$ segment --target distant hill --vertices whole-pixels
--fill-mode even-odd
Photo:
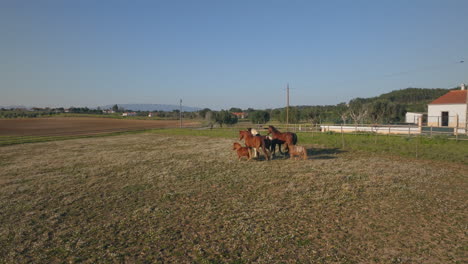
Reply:
[[[359,112],[363,113],[365,108],[367,113],[361,122],[368,123],[374,122],[387,123],[400,123],[404,122],[406,112],[427,112],[427,104],[452,90],[461,88],[457,87],[452,89],[434,88],[409,88],[391,91],[391,92],[368,98],[354,98],[347,103],[342,103],[335,105],[297,106],[297,112],[293,107],[289,116],[293,123],[299,120],[310,120],[321,123],[325,122],[332,123],[342,123],[344,117],[347,122],[354,122],[349,114],[345,115],[349,109],[354,108],[355,113]],[[272,117],[280,120],[284,119],[284,107],[273,113],[277,116]]]
[[[437,88],[409,88],[391,91],[391,92],[380,95],[376,97],[366,98],[365,97],[364,101],[370,103],[381,100],[388,101],[397,104],[404,105],[407,111],[414,112],[423,112],[427,111],[427,104],[431,102],[441,96],[447,93],[451,90],[460,89],[459,87],[451,89]]]
[[[449,89],[439,88],[435,88],[431,89],[427,88],[405,88],[407,89],[396,90],[370,99],[382,99],[397,103],[403,103],[407,104],[416,103],[429,102],[445,94],[451,90],[458,89],[458,88]]]
[[[127,110],[136,111],[168,111],[179,110],[181,106],[177,105],[153,104],[117,104],[118,106],[123,108]],[[182,106],[182,111],[185,112],[193,112],[201,110],[201,108],[185,106]],[[114,106],[112,105],[108,105],[104,106],[101,106],[101,109],[110,109]]]
[[[10,105],[8,106],[0,106],[0,108],[9,109],[29,109],[33,107],[29,107],[22,105]]]

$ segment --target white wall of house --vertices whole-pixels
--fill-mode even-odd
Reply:
[[[458,127],[465,127],[466,118],[467,104],[429,104],[428,107],[428,126],[441,126],[441,120],[442,112],[448,112],[449,120],[449,127],[457,127],[456,120],[457,113],[459,118],[458,123]]]

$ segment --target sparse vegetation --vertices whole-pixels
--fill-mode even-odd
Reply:
[[[464,263],[466,251],[467,166],[460,163],[406,159],[361,151],[343,150],[324,146],[300,133],[299,141],[309,149],[309,161],[295,161],[279,157],[271,161],[238,162],[231,145],[236,139],[231,130],[170,130],[171,134],[149,133],[0,147],[0,259],[6,263],[55,263],[59,262],[112,263],[118,262],[159,263],[282,263],[286,262],[323,263]],[[203,136],[183,135],[186,131]]]

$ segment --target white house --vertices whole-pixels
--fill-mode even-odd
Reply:
[[[431,102],[428,106],[428,126],[441,127],[457,127],[464,128],[466,124],[467,102],[467,92],[466,88],[463,83],[460,90],[453,90]]]
[[[421,118],[423,118],[424,113],[411,112],[407,112],[405,116],[405,123],[407,123],[418,124],[418,120]]]
[[[122,113],[122,116],[137,116],[137,113],[135,112],[126,112]]]

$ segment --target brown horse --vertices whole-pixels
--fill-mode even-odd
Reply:
[[[269,124],[268,129],[268,134],[272,134],[271,135],[276,146],[277,143],[279,146],[280,153],[283,154],[281,151],[281,144],[285,144],[285,149],[288,149],[289,145],[295,145],[297,142],[297,136],[295,133],[289,132],[282,133],[273,126]]]
[[[270,158],[269,155],[270,155],[269,151],[266,148],[265,139],[261,136],[254,136],[248,131],[239,131],[239,140],[245,139],[245,145],[250,148],[254,148],[259,153],[260,148],[262,148],[263,152],[264,153],[267,160],[271,159]]]
[[[292,159],[296,156],[299,157],[301,157],[305,160],[307,160],[307,151],[305,147],[296,145],[293,145],[289,146],[290,159]]]
[[[248,162],[251,159],[250,150],[248,147],[242,147],[239,143],[235,142],[234,144],[233,142],[233,150],[236,150],[238,156],[238,160],[240,161],[242,157],[247,157]]]

